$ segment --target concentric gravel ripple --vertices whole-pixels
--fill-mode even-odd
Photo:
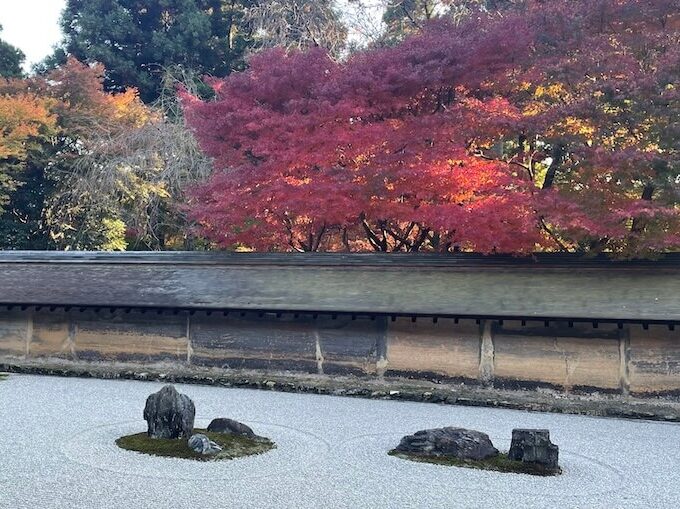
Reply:
[[[439,475],[446,475],[449,479],[448,489],[458,491],[468,491],[472,487],[480,492],[544,497],[548,499],[569,499],[572,503],[577,499],[587,500],[594,495],[602,495],[620,490],[625,478],[618,469],[596,459],[560,448],[560,464],[563,470],[563,475],[544,477],[510,473],[502,473],[512,482],[500,483],[492,482],[499,477],[497,472],[409,461],[398,457],[389,457],[388,467],[382,470],[383,475],[398,477],[403,470],[403,462],[408,461],[411,472],[401,481],[407,484],[420,484],[435,472]],[[370,469],[377,455],[385,455],[398,444],[403,435],[395,434],[372,434],[354,437],[338,447],[347,451],[361,451],[352,456],[353,461],[347,463],[347,467],[362,471]],[[511,441],[491,436],[492,443],[501,451],[508,451]]]
[[[282,425],[252,421],[244,422],[260,434],[273,440],[277,447],[263,454],[216,462],[200,462],[174,458],[155,457],[119,448],[114,441],[120,437],[144,431],[147,427],[144,421],[127,421],[109,425],[99,426],[76,435],[61,447],[61,451],[68,460],[99,470],[145,478],[196,480],[212,480],[227,479],[232,481],[271,476],[279,476],[298,470],[300,462],[309,465],[322,460],[323,456],[328,453],[329,444],[321,438],[313,434]],[[210,419],[197,419],[195,425],[198,429],[207,427]],[[277,465],[275,471],[267,467],[273,462]],[[150,463],[154,466],[150,473]]]

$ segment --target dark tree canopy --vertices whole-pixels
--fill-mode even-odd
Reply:
[[[386,31],[383,42],[392,43],[400,40],[405,36],[421,29],[431,19],[442,17],[449,18],[458,21],[475,12],[494,12],[526,2],[522,0],[384,0],[385,8],[383,19],[386,26]]]
[[[0,77],[19,77],[22,73],[22,69],[21,67],[25,57],[22,51],[8,43],[0,39]],[[0,32],[2,31],[2,27],[0,24]]]
[[[233,69],[242,67],[243,52],[248,45],[249,36],[243,22],[244,9],[250,5],[251,0],[68,0],[61,22],[65,37],[62,50],[85,62],[101,62],[107,69],[105,84],[107,90],[118,91],[131,87],[137,88],[144,102],[154,101],[158,95],[164,70],[178,66],[201,75],[225,76]]]
[[[448,8],[448,2],[437,0],[388,0],[383,19],[386,25],[389,33],[408,33],[421,27],[423,22],[438,16],[442,10]]]
[[[314,47],[320,47],[328,50],[330,54],[337,56],[343,51],[347,42],[347,28],[341,20],[341,15],[334,0],[257,0],[249,10],[247,18],[252,28],[255,45],[260,48],[281,47],[289,49],[308,49]]]

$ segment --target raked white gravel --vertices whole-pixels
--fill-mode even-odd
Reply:
[[[206,425],[214,416],[238,419],[277,442],[278,449],[264,455],[217,463],[206,463],[150,457],[118,449],[113,441],[119,436],[145,430],[142,412],[146,397],[163,385],[155,383],[11,375],[0,386],[0,509],[182,508],[193,509],[228,508],[554,508],[680,508],[680,425],[672,424],[417,403],[381,401],[185,385],[175,386],[194,400],[197,410],[197,426]],[[415,463],[388,456],[386,452],[397,444],[401,436],[422,429],[448,425],[466,427],[489,433],[497,448],[508,450],[512,427],[550,428],[552,441],[559,445],[563,476],[545,478]]]

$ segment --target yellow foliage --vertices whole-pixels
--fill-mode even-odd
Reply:
[[[591,137],[595,134],[596,130],[592,123],[588,120],[581,119],[574,117],[566,117],[563,123],[563,127],[565,131],[571,134],[576,135]]]
[[[530,102],[524,109],[522,112],[523,115],[529,117],[538,115],[544,111],[545,109],[540,103],[536,102]]]
[[[152,113],[152,110],[142,103],[138,96],[138,92],[133,88],[122,93],[107,96],[107,100],[113,108],[113,118],[133,127],[139,127],[152,120],[157,120],[157,114]]]
[[[101,233],[105,240],[101,245],[100,249],[106,251],[124,251],[127,247],[127,243],[124,239],[126,228],[125,224],[121,219],[103,218],[101,226]]]
[[[567,92],[563,84],[559,83],[555,83],[544,86],[539,84],[534,93],[535,98],[542,98],[544,97],[552,99],[558,99],[563,98],[567,96]]]

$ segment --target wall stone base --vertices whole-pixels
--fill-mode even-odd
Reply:
[[[71,361],[42,359],[38,360],[26,360],[0,361],[0,372],[52,376],[112,379],[194,384],[312,394],[470,406],[503,408],[530,411],[588,415],[592,416],[680,422],[680,398],[639,398],[609,394],[566,394],[545,389],[533,390],[511,390],[489,387],[432,382],[391,377],[307,375],[293,372],[270,372],[193,367],[193,366],[177,367],[159,364],[143,366],[138,364]]]
[[[218,373],[253,370],[263,374],[285,372],[322,377],[352,375],[366,380],[403,379],[479,388],[548,390],[560,395],[601,394],[674,399],[680,396],[680,331],[665,326],[606,323],[585,323],[506,320],[440,319],[293,313],[148,311],[136,310],[27,307],[0,310],[0,363],[16,366],[55,361],[77,366],[100,363],[111,365],[125,363],[136,366],[135,372],[144,372],[147,366],[160,365],[174,369],[213,370]]]

